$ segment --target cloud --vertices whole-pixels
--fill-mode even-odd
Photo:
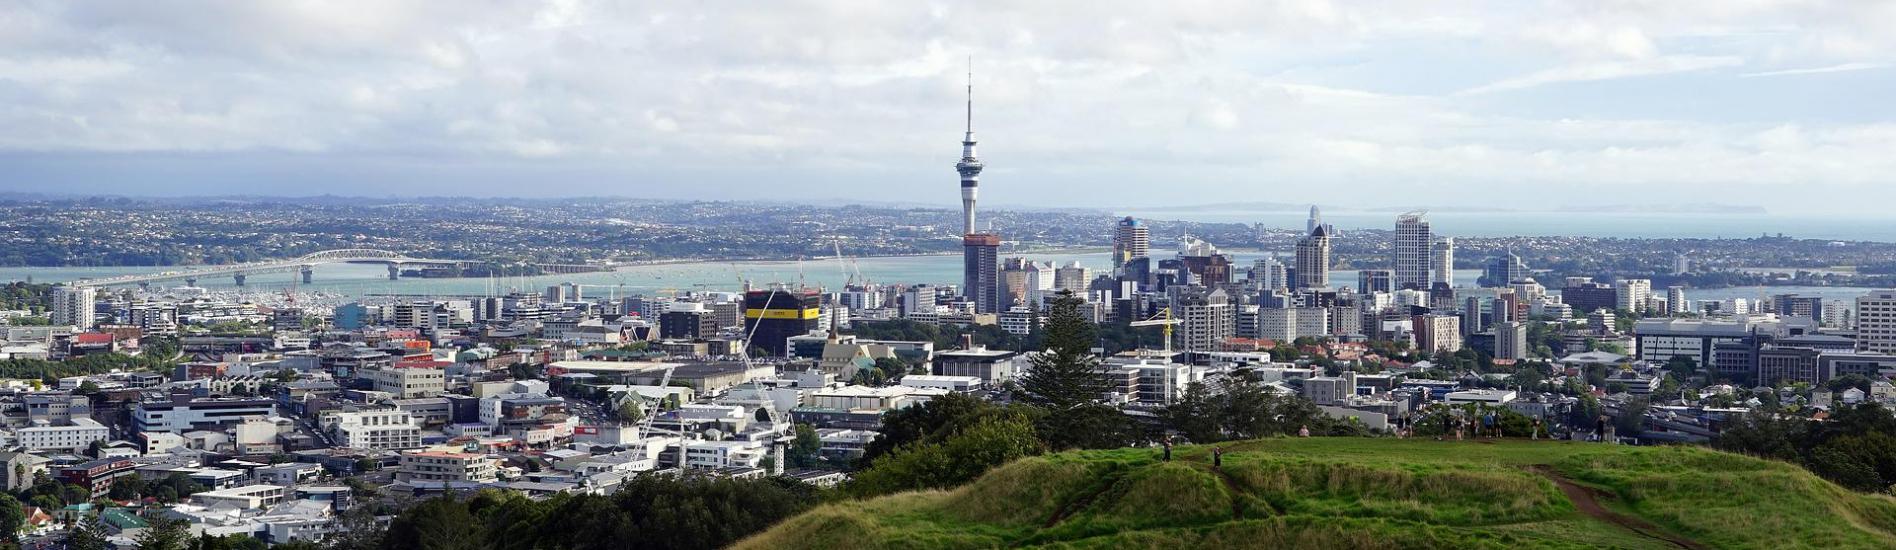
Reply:
[[[1461,91],[1460,94],[1482,94],[1518,90],[1551,84],[1606,80],[1638,77],[1739,66],[1745,62],[1742,58],[1731,56],[1672,56],[1640,60],[1595,62],[1564,66],[1509,78]]]
[[[1738,75],[1745,78],[1802,75],[1842,72],[1860,71],[1887,68],[1892,65],[1885,63],[1878,63],[1857,62],[1818,67],[1746,73]]]
[[[1887,88],[1896,44],[1896,9],[1879,2],[1813,7],[1767,2],[1610,2],[1604,5],[1470,0],[1425,3],[1396,1],[964,2],[929,5],[818,0],[765,3],[632,3],[595,1],[253,2],[230,0],[179,5],[24,2],[0,18],[0,188],[153,193],[208,192],[207,180],[372,195],[401,190],[510,195],[559,173],[564,192],[735,197],[807,186],[846,196],[904,195],[954,205],[952,164],[959,151],[964,59],[975,58],[976,128],[989,169],[983,195],[997,202],[1111,206],[1157,189],[1216,197],[1269,180],[1284,200],[1337,201],[1412,193],[1419,181],[1444,199],[1523,202],[1604,185],[1636,185],[1641,195],[1685,200],[1731,183],[1811,182],[1882,194],[1892,114],[1854,101],[1806,102],[1808,91],[1732,84],[1735,67],[1781,68],[1741,76],[1783,76],[1853,70]],[[312,180],[310,166],[348,168],[332,179]],[[106,169],[135,158],[144,170],[129,176]]]

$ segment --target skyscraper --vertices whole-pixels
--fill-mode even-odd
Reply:
[[[1113,264],[1116,269],[1121,267],[1130,260],[1149,256],[1149,228],[1141,221],[1128,216],[1121,220],[1116,225],[1113,238]]]
[[[1429,290],[1432,285],[1431,257],[1432,247],[1432,233],[1425,211],[1414,211],[1399,215],[1396,225],[1394,275],[1392,282],[1397,289]]]
[[[1528,276],[1528,271],[1521,257],[1508,250],[1503,254],[1490,259],[1478,284],[1485,287],[1507,287],[1515,282],[1525,280]]]
[[[997,313],[1004,310],[1000,290],[998,250],[1001,240],[998,235],[991,233],[971,233],[964,236],[964,278],[963,291],[974,302],[976,313]]]
[[[53,293],[53,306],[50,315],[50,322],[56,326],[73,326],[83,331],[91,329],[94,323],[94,315],[96,299],[96,288],[82,286],[56,286]]]
[[[1430,265],[1432,272],[1432,283],[1441,283],[1453,287],[1454,283],[1453,264],[1453,255],[1454,241],[1453,237],[1440,237],[1433,240],[1431,247]]]
[[[1331,245],[1326,226],[1312,220],[1313,230],[1297,242],[1294,264],[1296,283],[1296,288],[1327,288],[1329,284],[1329,271],[1331,251]]]

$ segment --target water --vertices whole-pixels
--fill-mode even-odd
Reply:
[[[1478,237],[1538,236],[1578,236],[1632,238],[1746,238],[1779,233],[1799,238],[1857,241],[1896,242],[1896,224],[1887,218],[1865,218],[1755,214],[1698,214],[1598,213],[1577,210],[1570,212],[1432,212],[1427,215],[1436,234]],[[1260,223],[1269,228],[1304,228],[1307,211],[1264,212],[1260,211],[1130,211],[1120,213],[1142,218],[1229,223]],[[1396,212],[1325,211],[1324,220],[1342,230],[1365,228],[1393,230]]]
[[[482,296],[503,294],[512,289],[537,292],[566,281],[583,285],[585,296],[602,296],[665,293],[669,291],[714,290],[731,291],[741,289],[740,278],[761,285],[772,282],[794,283],[800,280],[809,285],[838,288],[853,275],[878,283],[960,284],[962,268],[960,255],[934,255],[789,261],[694,262],[629,266],[610,272],[501,278],[435,279],[409,278],[390,281],[382,264],[324,264],[314,267],[314,283],[293,285],[300,290],[350,296],[385,294]],[[0,267],[0,281],[62,282],[84,277],[99,277],[183,269],[176,267]],[[1687,289],[1688,299],[1699,300],[1753,299],[1787,293],[1822,296],[1826,299],[1854,299],[1870,289],[1849,287],[1772,286],[1717,289]],[[1063,265],[1075,261],[1099,274],[1110,268],[1110,254],[1105,252],[1053,252],[1018,254],[1039,261]],[[246,291],[259,294],[277,293],[291,287],[297,276],[292,272],[248,276]],[[198,285],[216,291],[238,290],[232,278],[219,277],[200,279]],[[1251,251],[1231,252],[1235,266],[1242,270],[1267,253]],[[1331,286],[1356,286],[1357,271],[1339,270],[1331,273]],[[1480,276],[1480,270],[1455,270],[1458,285],[1469,286]],[[1655,289],[1656,294],[1664,295],[1665,289]]]

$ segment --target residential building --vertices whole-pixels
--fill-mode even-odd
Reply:
[[[1220,341],[1236,336],[1236,307],[1222,288],[1206,291],[1201,289],[1182,293],[1174,302],[1174,316],[1181,321],[1174,333],[1174,347],[1185,350],[1213,350]]]
[[[1294,284],[1291,288],[1326,288],[1329,284],[1329,267],[1331,263],[1331,244],[1327,225],[1315,224],[1315,229],[1297,242],[1294,263]]]
[[[1528,358],[1531,352],[1528,341],[1528,327],[1526,323],[1515,321],[1510,321],[1497,324],[1494,332],[1495,336],[1495,349],[1494,358],[1498,360],[1520,360]]]
[[[1417,211],[1403,214],[1397,218],[1395,230],[1393,285],[1396,289],[1429,290],[1432,286],[1434,273],[1432,269],[1432,251],[1433,235],[1425,212]]]
[[[421,447],[421,429],[411,413],[397,408],[376,410],[325,412],[321,419],[321,426],[334,437],[336,446],[359,449],[380,450],[401,450]]]
[[[95,323],[96,289],[92,287],[82,286],[61,285],[53,287],[52,298],[52,308],[49,313],[51,323],[56,326],[73,326],[83,331],[92,328]]]
[[[403,481],[485,483],[498,482],[498,459],[487,455],[453,452],[429,451],[410,451],[402,453],[396,479]]]
[[[1414,316],[1412,328],[1416,343],[1415,349],[1436,352],[1455,352],[1460,350],[1462,346],[1460,326],[1460,318],[1453,315],[1429,314]]]
[[[1431,280],[1431,289],[1436,284],[1442,284],[1450,287],[1454,287],[1454,264],[1453,257],[1454,237],[1438,237],[1431,242],[1430,265],[1432,271]]]
[[[1615,304],[1615,309],[1637,313],[1647,311],[1651,298],[1651,281],[1647,279],[1619,279],[1614,282]]]

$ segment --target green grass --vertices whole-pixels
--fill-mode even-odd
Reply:
[[[1084,451],[1021,459],[951,491],[918,492],[825,505],[739,543],[738,548],[915,549],[1020,546],[1059,548],[1673,548],[1671,544],[1583,514],[1543,472],[1553,472],[1593,489],[1607,508],[1651,523],[1650,529],[1718,548],[1896,548],[1896,499],[1849,492],[1788,464],[1687,447],[1627,447],[1548,441],[1457,442],[1343,438],[1283,438],[1226,444],[1223,468],[1210,468],[1209,447],[1179,447],[1172,463],[1159,462],[1155,449]]]

